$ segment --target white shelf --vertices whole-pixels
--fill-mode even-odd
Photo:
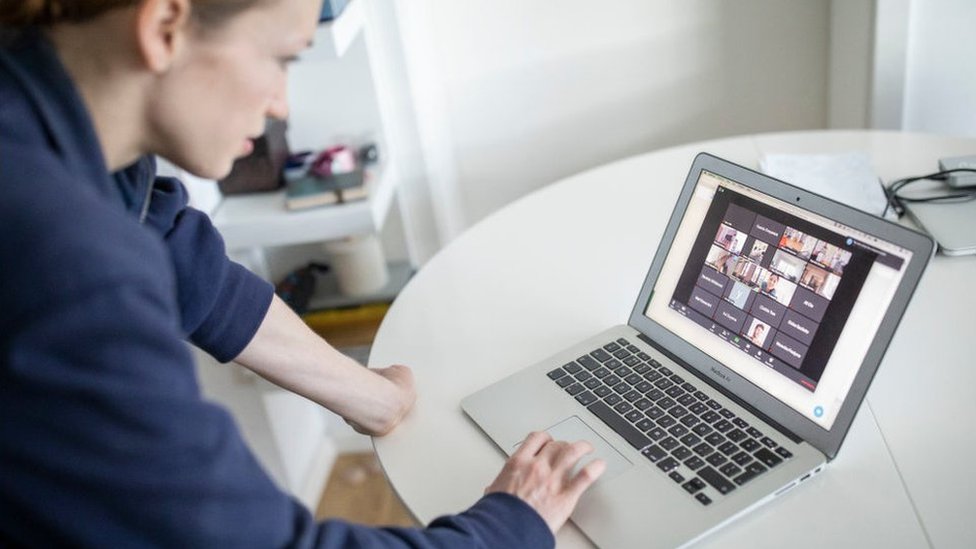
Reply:
[[[378,233],[382,228],[395,194],[398,177],[394,165],[388,164],[370,172],[366,182],[369,197],[359,201],[291,212],[285,206],[284,189],[273,192],[226,196],[212,215],[214,224],[223,237],[228,250],[239,250],[258,247],[290,245],[331,240],[358,234]]]
[[[363,29],[365,19],[360,0],[352,0],[343,10],[338,17],[331,21],[321,23],[316,31],[312,47],[301,55],[303,61],[327,60],[341,58],[355,39]]]

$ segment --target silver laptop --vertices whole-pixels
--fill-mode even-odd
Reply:
[[[563,440],[588,440],[608,465],[606,473],[583,497],[571,519],[596,545],[607,548],[684,546],[809,479],[836,455],[935,246],[928,237],[707,154],[699,154],[693,164],[627,324],[614,327],[464,398],[462,408],[501,449],[510,455],[530,431],[544,429]]]

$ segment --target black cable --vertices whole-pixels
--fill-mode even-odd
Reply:
[[[926,175],[900,179],[883,188],[887,199],[886,207],[882,214],[883,218],[890,207],[899,217],[905,213],[904,203],[956,203],[970,201],[976,199],[976,185],[971,186],[953,187],[946,186],[937,193],[923,196],[906,196],[899,194],[899,191],[912,184],[922,180],[946,181],[948,175],[955,173],[976,173],[976,169],[966,168],[958,168],[936,172]]]

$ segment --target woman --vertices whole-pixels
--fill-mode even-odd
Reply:
[[[366,370],[313,334],[273,293],[271,287],[226,258],[221,240],[205,215],[186,207],[186,192],[176,180],[155,177],[152,155],[162,155],[193,174],[216,179],[227,175],[235,158],[249,153],[268,116],[285,117],[286,65],[311,42],[320,5],[314,0],[4,0],[0,7],[0,184],[4,193],[0,206],[0,277],[0,545],[329,546],[345,545],[546,546],[604,465],[596,460],[573,476],[570,471],[589,445],[554,442],[544,432],[531,435],[471,510],[433,522],[427,529],[372,529],[339,522],[316,524],[308,511],[277,489],[257,464],[225,411],[201,399],[186,338],[222,361],[235,360],[263,376],[338,413],[360,431],[378,436],[392,430],[410,409],[415,397],[410,370],[403,366]]]

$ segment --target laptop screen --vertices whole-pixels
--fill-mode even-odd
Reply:
[[[913,253],[908,250],[707,171],[702,171],[643,314],[732,370],[767,393],[829,431],[832,426],[901,281]]]

